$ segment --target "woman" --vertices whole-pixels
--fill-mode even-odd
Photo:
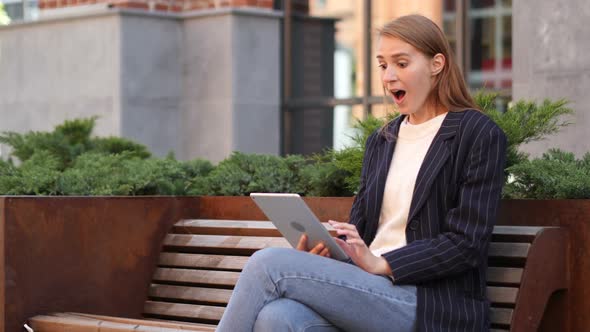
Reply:
[[[243,271],[217,331],[487,331],[489,327],[489,306],[485,296],[488,245],[495,220],[502,187],[506,144],[505,135],[488,117],[476,110],[442,31],[431,21],[419,15],[399,17],[379,30],[377,57],[384,89],[394,100],[401,115],[370,136],[367,142],[361,175],[361,184],[351,211],[349,224],[329,221],[343,238],[336,240],[352,259],[352,265],[327,258],[330,252],[320,244],[308,251],[303,236],[297,249],[265,249],[254,254]]]

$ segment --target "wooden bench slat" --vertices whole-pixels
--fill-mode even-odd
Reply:
[[[175,267],[194,268],[215,269],[234,270],[241,271],[243,268],[249,258],[248,256],[230,256],[224,255],[202,254],[170,253],[163,252],[160,256],[159,263],[160,266]]]
[[[182,234],[226,235],[249,236],[281,237],[280,233],[272,223],[268,221],[248,221],[226,220],[194,219],[181,220],[175,224],[171,232]]]
[[[228,304],[232,291],[228,289],[205,288],[199,287],[176,286],[156,284],[150,284],[149,297],[162,299],[201,302],[221,304]]]
[[[189,301],[209,302],[222,304],[226,304],[231,295],[231,291],[226,289],[203,288],[197,287],[175,286],[167,285],[151,284],[149,296],[160,298],[177,299]],[[185,283],[212,284],[211,280],[215,280],[217,285],[221,285],[230,287],[235,285],[235,280],[227,280],[223,282],[219,282],[220,279],[216,279],[216,274],[209,274],[209,278],[195,278],[195,274],[188,277],[186,273],[170,273],[165,276],[160,275],[156,278],[171,282]],[[488,299],[493,303],[512,304],[516,303],[516,297],[519,289],[511,287],[505,287],[487,286]],[[202,271],[196,272],[200,274]]]
[[[284,238],[271,236],[249,236],[227,235],[179,234],[168,234],[163,242],[165,246],[176,248],[183,248],[186,250],[198,251],[200,249],[214,249],[230,251],[234,249],[237,249],[254,251],[268,247],[291,247]],[[489,256],[526,259],[530,245],[529,243],[512,243],[492,242],[490,245]],[[196,223],[205,222],[210,224],[214,221],[205,221],[193,220],[192,223]],[[218,223],[227,223],[227,229],[231,229],[231,222],[227,221]],[[252,222],[251,223],[265,223],[263,222]]]
[[[528,254],[531,245],[527,243],[507,243],[492,242],[490,245],[488,255],[489,257],[508,258],[516,258],[525,260]]]
[[[177,299],[188,301],[208,302],[222,304],[227,304],[231,295],[231,290],[223,289],[192,287],[152,284],[150,288],[149,296],[158,298]],[[229,286],[234,286],[237,281],[237,276],[230,279],[224,278],[222,271],[209,271],[207,276],[200,275],[203,271],[171,270],[164,276],[158,273],[154,279],[165,281],[205,284],[211,284]],[[487,288],[489,300],[493,303],[514,304],[518,293],[518,288],[506,287],[497,287],[491,286]]]
[[[84,319],[68,318],[45,315],[38,315],[29,319],[28,324],[34,331],[39,332],[94,332],[98,331],[99,321],[89,321]]]
[[[493,308],[493,306],[490,310],[490,320],[492,324],[499,325],[503,325],[507,326],[510,325],[512,319],[513,309],[501,308]]]
[[[269,247],[291,247],[289,243],[283,238],[275,237],[258,237],[236,236],[212,235],[196,235],[170,234],[164,238],[164,246],[168,247],[171,249],[191,251],[211,251],[212,249],[217,252],[224,250],[229,253],[243,254]]]
[[[178,283],[201,284],[223,286],[234,286],[239,277],[239,272],[218,271],[198,270],[177,269],[169,268],[158,268],[155,273],[153,279],[156,282],[171,282]]]
[[[164,240],[164,245],[177,248],[190,248],[197,249],[201,248],[222,249],[239,249],[258,250],[269,247],[292,247],[284,238],[268,237],[231,236],[219,235],[197,235],[175,234],[168,234]],[[531,245],[527,243],[498,243],[494,242],[490,244],[489,252],[489,256],[494,257],[521,258],[525,260]]]
[[[179,332],[179,327],[172,328],[142,324],[133,324],[94,319],[79,317],[40,316],[39,316],[35,316],[29,320],[30,326],[37,332],[95,332],[99,331],[120,332]],[[184,329],[191,331],[213,331],[210,329]]]
[[[511,284],[520,284],[522,278],[523,270],[522,268],[515,268],[493,267],[488,267],[487,274],[487,279],[488,283]]]
[[[202,219],[186,219],[181,220],[174,224],[173,232],[184,234],[234,235],[243,236],[259,236],[280,237],[281,235],[271,221],[244,220]],[[514,226],[495,226],[492,235],[492,240],[500,241],[504,242],[511,239],[520,242],[531,242],[540,230],[548,227]],[[322,223],[329,231],[334,229],[327,223]]]
[[[147,326],[165,328],[174,329],[175,331],[179,330],[188,331],[211,332],[215,331],[216,325],[197,323],[189,323],[185,322],[179,323],[168,321],[163,321],[140,319],[118,317],[81,313],[67,312],[65,313],[56,313],[51,315],[66,318],[84,319],[96,321],[104,321],[127,324],[135,326]]]
[[[192,234],[215,235],[255,236],[280,237],[282,236],[271,221],[266,221],[217,220],[205,219],[186,219],[175,223],[172,232],[180,234]],[[328,223],[322,223],[335,237],[336,233],[332,226]]]
[[[198,320],[219,321],[221,318],[225,309],[224,307],[220,307],[200,305],[185,304],[151,301],[146,301],[144,309],[144,314],[162,317],[170,317],[178,319]]]
[[[508,226],[498,225],[493,228],[493,234],[503,235],[501,234],[508,235],[521,235],[536,236],[538,232],[544,229],[549,228],[553,228],[551,227],[529,226]]]
[[[515,305],[518,292],[518,288],[510,287],[503,287],[487,286],[487,296],[490,302],[495,303],[508,304]]]
[[[203,328],[198,331],[205,332],[214,332],[217,328],[217,324],[213,322],[214,323],[204,323],[190,322],[171,319],[164,319],[152,317],[148,318],[143,319],[148,321],[155,322],[167,322],[177,324],[181,324],[183,329],[184,329],[185,326],[203,326]]]

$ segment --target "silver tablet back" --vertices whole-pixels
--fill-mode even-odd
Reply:
[[[323,242],[329,249],[332,257],[339,260],[347,260],[348,256],[336,242],[303,200],[298,194],[268,193],[253,193],[249,195],[292,246],[296,247],[302,234],[306,233],[308,237],[308,244],[309,248],[313,248],[316,244]]]

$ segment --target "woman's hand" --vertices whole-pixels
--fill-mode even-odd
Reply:
[[[296,248],[297,250],[309,252],[309,253],[318,255],[330,258],[330,253],[328,248],[326,247],[325,247],[324,243],[320,243],[310,250],[308,249],[307,242],[307,237],[305,233],[300,237],[300,239]]]
[[[362,238],[360,236],[355,225],[329,220],[329,224],[336,230],[339,236],[344,235],[348,238],[344,241],[338,238],[335,238],[336,241],[345,252],[353,261],[358,266],[370,273],[388,275],[392,275],[392,273],[388,263],[383,257],[374,255],[369,249]]]

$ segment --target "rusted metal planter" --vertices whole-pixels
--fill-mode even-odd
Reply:
[[[160,244],[172,223],[180,218],[193,218],[199,215],[199,203],[197,198],[156,197],[0,197],[0,332],[21,332],[27,318],[43,313],[71,311],[133,317],[139,317],[148,289],[148,285],[160,251]]]
[[[269,220],[249,197],[233,197],[211,196],[204,196],[199,198],[200,206],[200,218],[239,220]],[[353,197],[306,197],[304,199],[310,208],[323,223],[331,219],[341,221],[347,221],[353,201]]]
[[[543,318],[542,327],[539,331],[590,331],[590,279],[590,200],[583,200],[506,200],[502,202],[498,224],[516,226],[558,226],[567,228],[569,232],[570,249],[569,256],[570,290],[568,294],[563,293],[554,295],[550,302]]]
[[[184,218],[236,219],[247,220],[266,220],[265,216],[248,197],[0,197],[0,322],[0,331],[22,331],[22,325],[28,317],[49,312],[74,311],[136,318],[140,316],[163,238],[174,222]],[[585,331],[590,325],[590,293],[590,200],[508,200],[502,202],[499,225],[563,226],[571,230],[570,294],[558,294],[551,302],[546,314],[542,330]],[[304,198],[322,221],[330,219],[347,221],[353,198]]]

